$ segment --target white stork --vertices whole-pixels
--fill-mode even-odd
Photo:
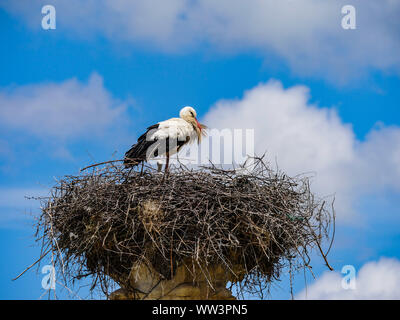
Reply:
[[[137,165],[154,157],[166,155],[165,173],[168,171],[169,159],[170,156],[180,151],[183,145],[190,143],[196,140],[200,143],[203,134],[206,127],[198,122],[196,118],[197,114],[195,110],[190,106],[186,106],[179,111],[180,118],[172,118],[158,123],[147,128],[147,131],[139,137],[137,143],[132,146],[125,154],[124,163],[125,167],[132,167]]]

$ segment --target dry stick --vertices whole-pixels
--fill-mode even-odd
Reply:
[[[333,225],[332,223],[333,229],[332,236],[330,244],[326,252],[326,255],[328,255],[331,249],[335,238],[336,228],[336,213],[334,207],[335,197],[331,205],[332,209]]]
[[[334,271],[334,270],[330,265],[327,259],[326,254],[325,255],[322,249],[319,241],[317,237],[311,227],[308,221],[307,222],[308,226],[309,224],[310,230],[312,234],[315,239],[315,241],[322,256],[325,262],[327,267],[328,267],[330,271]],[[325,201],[324,201],[321,206],[320,212],[323,208],[324,207]]]
[[[77,297],[80,299],[78,300],[83,300],[77,293],[73,291],[69,288],[59,281],[56,281],[56,283],[60,284],[62,286],[70,292],[70,294],[72,294]]]
[[[85,167],[79,171],[81,172],[85,170],[90,168],[99,166],[105,164],[117,162],[121,162],[125,160],[123,159],[119,160],[115,160],[107,161],[90,165],[86,167]]]
[[[51,248],[45,253],[37,260],[28,267],[21,273],[16,277],[11,280],[14,281],[21,277],[24,273],[30,269],[40,261],[41,261],[41,259],[45,257],[52,249],[53,248]]]

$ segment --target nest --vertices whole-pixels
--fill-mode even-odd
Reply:
[[[183,263],[193,266],[223,265],[231,282],[242,293],[262,295],[270,283],[279,278],[282,268],[289,266],[293,268],[310,268],[309,252],[315,247],[321,252],[327,265],[326,254],[321,250],[323,241],[329,240],[335,215],[323,200],[317,200],[310,190],[309,178],[304,176],[292,178],[279,171],[274,171],[260,158],[256,158],[254,170],[245,173],[242,168],[226,170],[212,165],[190,170],[182,165],[171,170],[167,175],[147,165],[144,169],[128,170],[118,164],[110,163],[87,170],[76,176],[64,176],[52,190],[52,196],[42,200],[42,212],[37,223],[37,239],[42,241],[43,257],[51,255],[52,262],[62,273],[64,281],[68,282],[87,277],[92,281],[91,290],[99,286],[108,297],[110,281],[114,281],[126,289],[131,290],[127,284],[133,267],[142,264],[152,266],[163,279],[171,279],[177,267]]]

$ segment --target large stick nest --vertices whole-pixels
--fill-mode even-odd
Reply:
[[[260,294],[271,281],[279,278],[280,272],[285,266],[310,267],[309,251],[316,247],[322,252],[322,242],[329,239],[334,217],[332,210],[325,205],[325,201],[317,200],[310,190],[309,178],[304,176],[292,178],[279,171],[273,171],[260,159],[256,157],[254,170],[245,172],[241,169],[224,170],[213,165],[190,170],[183,166],[176,167],[166,175],[149,166],[142,170],[126,170],[120,165],[108,164],[87,170],[76,176],[64,176],[52,190],[52,197],[42,200],[42,213],[37,224],[37,238],[43,241],[43,252],[51,255],[53,263],[62,273],[66,281],[92,276],[93,288],[99,284],[107,296],[110,277],[126,290],[132,266],[140,264],[151,265],[164,279],[171,279],[178,264],[189,261],[199,266],[220,264],[225,267],[231,283],[237,284],[241,291]]]

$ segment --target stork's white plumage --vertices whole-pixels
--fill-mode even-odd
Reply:
[[[183,146],[196,140],[200,143],[205,126],[199,123],[196,118],[197,114],[195,110],[190,106],[186,106],[180,110],[180,118],[173,118],[158,123],[147,128],[147,131],[139,137],[137,143],[132,146],[131,149],[126,152],[124,161],[125,167],[130,167],[135,166],[142,162],[158,156],[162,156],[166,155],[167,159],[165,171],[168,171],[169,157],[172,155],[180,151]]]

